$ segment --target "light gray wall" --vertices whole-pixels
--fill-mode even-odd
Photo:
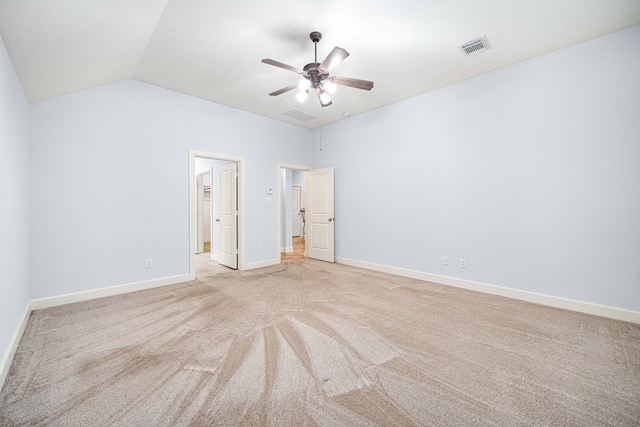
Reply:
[[[14,70],[4,44],[0,38],[0,260],[0,359],[6,354],[12,337],[16,330],[29,301],[29,104]]]
[[[292,170],[292,184],[297,185],[301,187],[301,208],[306,207],[306,178],[307,172],[298,170]]]
[[[275,188],[277,163],[310,164],[309,130],[276,121],[132,80],[128,80],[32,104],[31,109],[32,148],[31,153],[31,234],[39,239],[32,242],[31,271],[31,297],[35,299],[188,273],[189,268],[188,203],[188,149],[246,157],[246,263],[277,259],[276,204],[265,204],[265,187]],[[153,269],[145,269],[143,261],[148,258],[153,258]],[[257,253],[258,244],[264,247],[263,253]]]
[[[336,243],[344,243],[344,251],[336,250],[336,256],[502,286],[615,307],[640,311],[640,82],[639,25],[629,29],[561,50],[343,121],[314,132],[314,167],[335,166]],[[467,260],[467,269],[458,268],[459,257]],[[449,256],[449,267],[442,264],[442,256]],[[323,151],[318,150],[322,134]]]

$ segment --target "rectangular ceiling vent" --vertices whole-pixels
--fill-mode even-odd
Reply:
[[[464,43],[458,46],[465,56],[469,56],[484,52],[491,48],[491,47],[485,35],[482,36]]]
[[[302,121],[309,121],[317,118],[317,117],[294,108],[293,108],[282,113],[285,115]]]

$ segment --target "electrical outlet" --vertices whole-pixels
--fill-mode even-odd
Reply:
[[[260,245],[258,245],[257,249],[258,253],[262,253],[263,251],[263,247]]]
[[[466,268],[466,259],[461,258],[459,263],[459,267],[462,268]]]
[[[448,265],[448,258],[447,256],[443,256],[442,263],[444,265]]]
[[[343,244],[344,243],[339,243],[339,250],[343,250],[344,249]]]
[[[145,262],[145,268],[148,269],[153,267],[153,260],[151,259],[146,259]]]

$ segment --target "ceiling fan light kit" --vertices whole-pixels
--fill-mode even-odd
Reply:
[[[296,95],[297,100],[301,103],[303,103],[306,99],[308,95],[308,90],[300,90]]]
[[[310,34],[310,38],[314,45],[314,62],[307,64],[301,69],[270,59],[263,59],[261,62],[289,70],[302,75],[304,77],[298,82],[273,92],[268,95],[272,96],[276,96],[291,90],[298,88],[299,91],[296,97],[301,103],[305,101],[309,90],[315,90],[320,101],[321,106],[325,107],[332,104],[331,95],[335,93],[338,85],[342,85],[364,90],[371,90],[374,82],[350,78],[336,77],[330,77],[330,71],[348,57],[349,53],[344,49],[336,47],[332,50],[322,63],[318,63],[317,58],[317,43],[322,39],[322,33],[315,31]]]
[[[321,105],[324,107],[331,105],[332,103],[329,93],[319,88],[315,88],[318,94]]]

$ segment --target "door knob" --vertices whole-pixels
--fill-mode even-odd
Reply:
[[[334,218],[329,218],[328,221],[330,222],[334,221]]]
[[[220,222],[220,219],[216,218],[218,219],[215,219],[216,222]]]

